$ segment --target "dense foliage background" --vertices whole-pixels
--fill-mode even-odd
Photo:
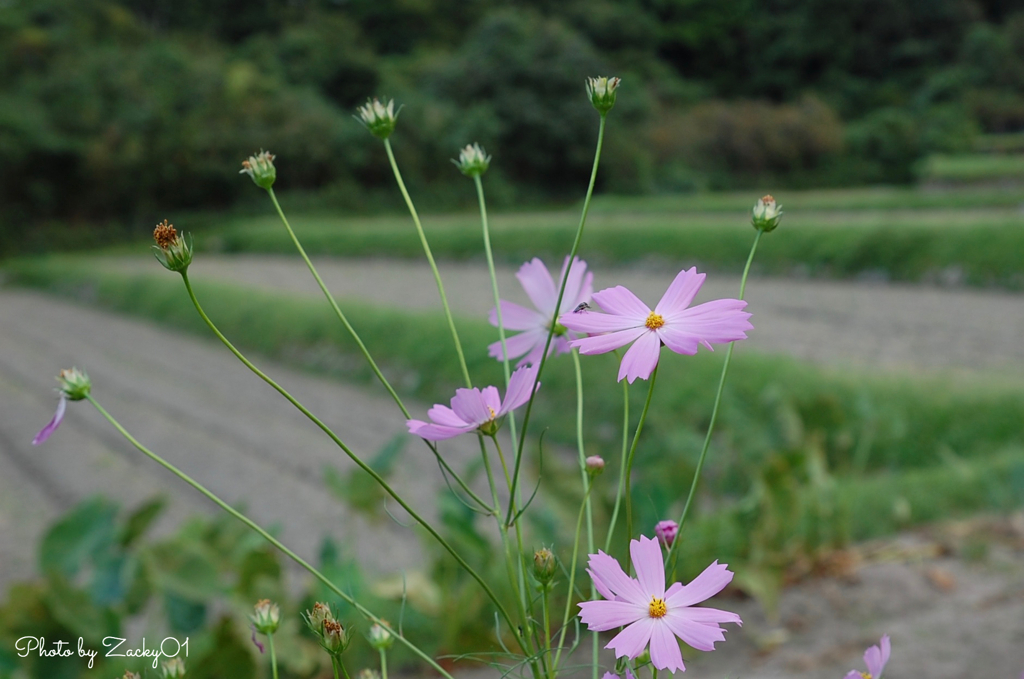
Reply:
[[[229,206],[250,188],[227,172],[260,146],[278,153],[281,188],[311,190],[355,210],[373,205],[375,188],[390,179],[378,145],[350,115],[367,96],[386,95],[404,105],[394,145],[409,180],[422,203],[450,204],[446,185],[459,179],[448,161],[464,143],[479,141],[497,160],[490,176],[492,199],[505,205],[577,195],[589,169],[597,120],[582,93],[586,75],[620,75],[624,81],[602,169],[603,190],[637,193],[745,186],[759,180],[798,186],[910,181],[925,154],[968,149],[977,133],[1024,131],[1024,2],[1017,0],[867,0],[850,4],[828,0],[472,0],[212,0],[198,4],[148,0],[12,0],[0,9],[0,239],[40,222],[151,221],[157,210]]]

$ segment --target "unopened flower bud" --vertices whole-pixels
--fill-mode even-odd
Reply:
[[[263,598],[254,606],[254,613],[251,617],[252,622],[258,631],[263,634],[272,634],[277,630],[280,622],[280,611],[278,605]]]
[[[165,220],[156,226],[153,233],[155,243],[153,247],[156,258],[166,269],[177,272],[185,272],[191,263],[193,258],[191,237],[187,242],[183,235],[178,233],[172,224]]]
[[[557,566],[556,558],[550,549],[545,547],[535,551],[534,558],[534,576],[541,585],[548,585],[554,577]]]
[[[460,152],[458,160],[451,160],[465,176],[471,177],[480,176],[488,169],[491,158],[477,142],[464,148]]]
[[[89,394],[91,390],[91,380],[85,372],[73,367],[71,370],[61,370],[60,374],[57,379],[59,384],[58,391],[66,398],[71,401],[77,401],[85,399]]]
[[[379,651],[389,649],[394,642],[394,638],[390,631],[382,625],[375,623],[370,629],[367,636],[371,646]]]
[[[333,620],[334,618],[330,608],[327,604],[316,602],[311,610],[306,612],[306,620],[311,630],[318,635],[322,633],[323,623],[328,620]]]
[[[771,195],[766,195],[758,200],[752,211],[752,223],[755,228],[763,232],[771,232],[777,227],[783,213],[781,207]]]
[[[615,104],[616,100],[616,91],[621,81],[619,77],[592,77],[587,80],[586,86],[589,97],[594,107],[603,115],[607,113]]]
[[[161,666],[162,677],[165,679],[183,679],[186,675],[184,662],[179,658],[172,658],[163,663]]]
[[[655,527],[655,533],[658,540],[667,548],[672,546],[678,532],[678,524],[671,520],[664,520],[657,523]]]
[[[258,154],[254,154],[242,162],[242,169],[238,174],[248,174],[256,185],[266,190],[271,189],[276,179],[276,169],[273,163],[275,156],[269,152],[261,150]]]
[[[600,474],[604,471],[605,463],[604,459],[599,456],[590,456],[585,459],[586,472],[592,477]]]
[[[363,668],[357,675],[357,679],[381,679],[381,674],[376,670],[367,668]]]
[[[395,129],[398,115],[394,110],[394,100],[389,100],[386,106],[376,98],[368,99],[366,104],[357,108],[358,118],[373,135],[383,140],[388,138]]]
[[[328,619],[323,622],[321,643],[322,647],[334,656],[340,656],[348,647],[350,640],[347,630],[337,621],[333,619]]]

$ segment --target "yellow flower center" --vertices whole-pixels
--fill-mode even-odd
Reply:
[[[659,618],[664,617],[667,613],[667,607],[664,599],[652,597],[652,599],[649,605],[649,615],[653,618]]]
[[[496,417],[496,412],[492,407],[488,406],[488,410],[490,414],[490,420],[493,421]]]
[[[868,672],[862,672],[861,675],[864,679],[873,679],[872,673]]]
[[[646,320],[645,325],[648,329],[655,330],[663,326],[664,326],[665,322],[662,316],[654,312],[651,312]]]

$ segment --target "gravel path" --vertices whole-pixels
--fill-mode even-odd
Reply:
[[[919,286],[768,279],[750,279],[747,290],[755,328],[749,341],[738,344],[738,350],[785,354],[826,364],[881,367],[888,369],[961,369],[1024,373],[1024,295],[1004,292],[941,289]],[[315,259],[315,263],[328,286],[338,298],[369,299],[388,306],[440,310],[439,296],[428,265],[405,261]],[[280,256],[203,256],[189,269],[194,280],[220,279],[266,289],[320,296],[320,291],[300,259]],[[481,265],[441,263],[442,276],[454,312],[484,318],[494,304],[488,275]],[[602,269],[595,273],[595,289],[623,284],[651,305],[655,304],[676,272]],[[738,277],[709,276],[697,301],[737,296],[739,283]],[[510,267],[499,268],[499,286],[504,299],[528,303]],[[126,271],[153,271],[153,264],[141,258],[109,258],[104,265]]]

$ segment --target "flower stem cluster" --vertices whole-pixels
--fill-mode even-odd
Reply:
[[[193,246],[191,238],[186,241],[182,234],[178,233],[172,224],[165,220],[156,226],[153,233],[155,244],[153,248],[156,259],[168,270],[182,273],[186,271],[192,261],[193,255]]]
[[[398,114],[394,109],[394,100],[389,100],[387,105],[382,104],[378,98],[368,99],[366,104],[357,108],[358,119],[377,138],[384,140],[391,136],[396,126]]]
[[[757,201],[752,211],[752,225],[758,230],[766,233],[772,231],[777,227],[783,213],[781,206],[777,204],[772,195],[766,195]]]
[[[254,608],[254,613],[251,617],[251,620],[258,632],[269,635],[274,633],[278,629],[280,621],[280,613],[279,606],[266,599],[258,601]]]
[[[604,116],[616,104],[616,91],[622,79],[616,77],[592,77],[587,80],[586,86],[589,98],[595,109]]]
[[[304,617],[308,626],[316,636],[321,647],[336,660],[340,660],[340,656],[345,652],[351,640],[349,633],[336,618],[328,605],[316,602],[312,610],[306,612]]]
[[[468,177],[475,177],[480,176],[486,172],[489,167],[491,156],[486,154],[483,148],[478,143],[474,143],[463,148],[460,152],[458,160],[452,159],[452,161],[461,172]]]
[[[271,189],[276,179],[276,169],[273,163],[275,156],[269,152],[261,150],[258,154],[254,154],[242,162],[242,169],[238,174],[248,174],[256,185],[266,190]]]

